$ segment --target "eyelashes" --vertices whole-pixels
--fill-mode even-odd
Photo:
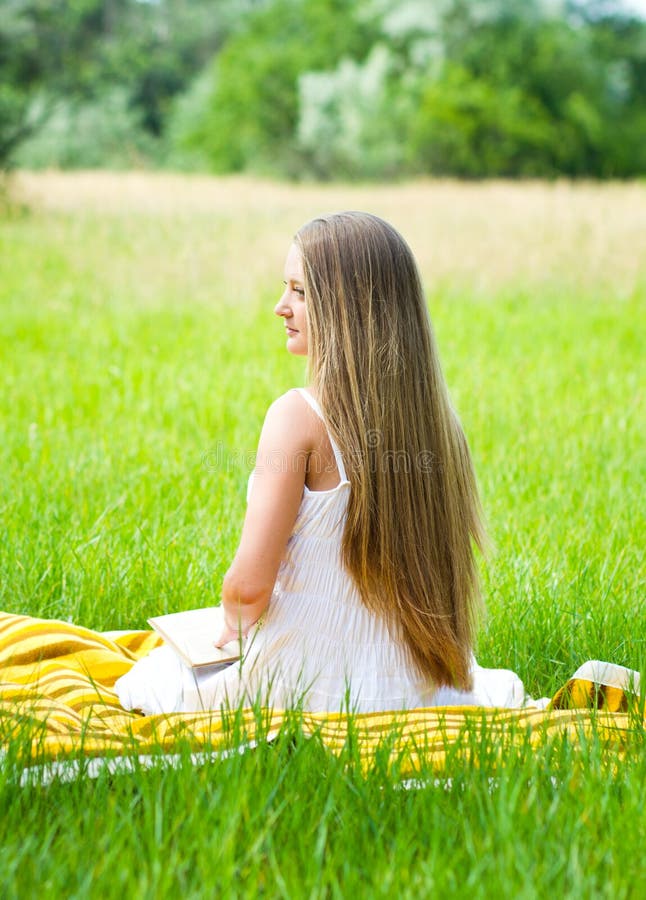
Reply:
[[[305,296],[305,292],[304,288],[300,288],[294,287],[293,286],[292,291],[298,294],[303,297]],[[283,284],[286,286],[289,285],[287,281],[283,280]]]

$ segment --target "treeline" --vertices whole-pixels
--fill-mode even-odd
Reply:
[[[247,170],[297,178],[389,178],[423,173],[467,177],[633,177],[646,173],[646,22],[612,0],[216,0],[30,0],[5,0],[0,26],[0,166],[149,166],[227,172]]]

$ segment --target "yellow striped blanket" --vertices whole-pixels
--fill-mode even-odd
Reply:
[[[161,641],[153,632],[141,631],[99,633],[64,622],[0,613],[0,742],[5,748],[19,746],[22,765],[45,763],[75,755],[107,758],[166,753],[188,748],[193,752],[223,752],[273,739],[291,716],[281,710],[242,710],[228,718],[218,712],[145,716],[122,710],[112,686],[138,659]],[[467,729],[472,737],[486,731],[502,747],[527,741],[536,747],[558,733],[577,739],[593,730],[607,745],[621,754],[644,719],[626,711],[626,694],[620,688],[604,687],[576,679],[559,692],[547,710],[532,708],[507,710],[461,707],[447,707],[372,714],[301,714],[297,720],[306,734],[317,735],[332,752],[339,752],[351,738],[367,766],[385,746],[390,759],[398,759],[399,772],[414,774],[422,763],[441,771],[449,754],[467,755],[474,741],[462,740]],[[593,698],[597,709],[589,709]]]

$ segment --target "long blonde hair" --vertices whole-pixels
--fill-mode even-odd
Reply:
[[[308,323],[309,371],[330,431],[343,453],[351,486],[348,510],[342,541],[342,559],[367,607],[385,620],[391,632],[403,641],[420,673],[436,684],[470,689],[472,654],[480,604],[480,591],[474,544],[482,549],[486,541],[471,456],[458,418],[451,405],[415,260],[406,242],[392,226],[372,214],[345,212],[314,219],[302,227],[294,238],[303,258]]]

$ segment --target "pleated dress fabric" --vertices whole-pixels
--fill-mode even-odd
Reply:
[[[242,661],[226,667],[190,669],[165,645],[154,650],[115,683],[119,698],[125,709],[138,709],[147,714],[166,712],[191,712],[256,703],[277,708],[301,707],[311,712],[366,712],[450,705],[472,705],[518,707],[526,701],[522,683],[512,671],[481,669],[474,660],[474,690],[468,693],[448,688],[437,688],[421,677],[411,662],[406,648],[391,635],[384,622],[365,608],[352,581],[342,565],[341,543],[350,489],[341,453],[330,436],[340,480],[332,490],[314,492],[305,487],[297,516],[279,571],[271,600],[260,626],[248,636]],[[299,389],[301,396],[323,420],[321,408],[308,391]],[[253,472],[249,482],[248,497],[253,485]]]

